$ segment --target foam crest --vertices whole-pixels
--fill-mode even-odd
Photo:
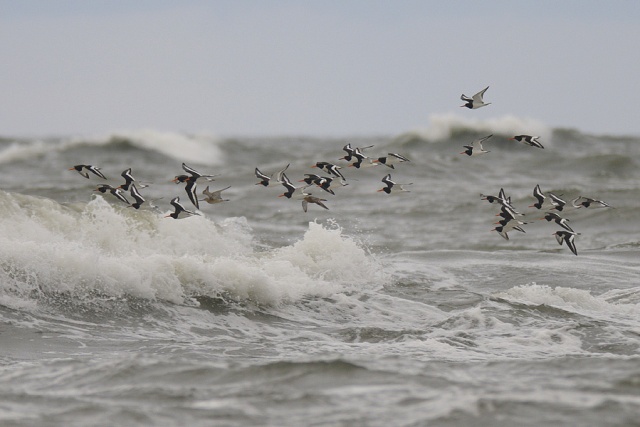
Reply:
[[[291,246],[265,251],[257,251],[252,231],[244,218],[229,218],[219,224],[203,216],[174,220],[150,211],[137,211],[120,205],[112,205],[99,195],[86,205],[62,206],[51,200],[0,192],[0,212],[4,217],[0,230],[0,301],[12,301],[17,297],[28,300],[34,296],[67,293],[79,301],[97,294],[112,297],[132,297],[181,303],[193,296],[226,296],[233,299],[254,301],[259,304],[277,304],[293,302],[311,296],[324,296],[343,291],[354,285],[374,283],[381,279],[373,260],[354,240],[343,235],[341,229],[312,223],[302,239]]]
[[[428,127],[421,129],[416,129],[406,133],[402,138],[419,138],[431,142],[436,142],[446,140],[450,138],[456,133],[468,131],[491,134],[512,135],[516,135],[525,133],[538,135],[546,138],[551,135],[551,129],[540,121],[528,118],[521,118],[510,115],[485,120],[466,118],[453,114],[429,115],[429,123]]]

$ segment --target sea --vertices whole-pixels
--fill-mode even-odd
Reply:
[[[477,121],[444,115],[432,117],[427,126],[395,135],[226,137],[211,134],[151,130],[117,131],[103,135],[60,135],[41,137],[0,136],[0,426],[17,426],[640,426],[640,136],[598,135],[575,129],[554,128],[532,119],[509,116]],[[255,167],[268,176],[289,165],[285,173],[295,186],[309,173],[328,175],[311,166],[323,161],[339,165],[346,181],[331,194],[314,185],[305,190],[322,199],[328,210],[312,202],[304,213],[301,201],[278,196],[286,189],[273,178],[269,186],[256,185]],[[568,202],[561,213],[573,230],[577,256],[553,234],[562,229],[533,206],[535,186]],[[197,181],[197,192],[223,190],[224,203],[192,205],[183,185],[171,181],[183,172],[183,163],[203,174],[217,175],[213,181]],[[494,230],[500,208],[480,195],[497,195],[502,188],[525,224],[504,238]],[[137,210],[110,195],[94,191],[100,184],[120,185],[129,167],[146,202]],[[347,143],[374,159],[394,152],[411,160],[403,163],[355,168],[342,159]],[[178,220],[168,217],[175,196],[185,208],[200,214]],[[463,146],[487,135],[485,155],[468,157]],[[98,166],[107,180],[90,173],[88,179],[69,169],[78,164]],[[508,139],[521,133],[539,136],[543,149]],[[408,191],[388,194],[380,191],[385,175]],[[608,206],[572,207],[579,196],[604,201]]]

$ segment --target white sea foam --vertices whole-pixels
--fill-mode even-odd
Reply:
[[[139,211],[109,204],[100,195],[87,204],[67,208],[51,200],[0,192],[3,219],[0,228],[0,294],[28,295],[32,292],[56,293],[67,292],[80,297],[95,292],[113,296],[128,296],[181,303],[188,297],[197,295],[216,296],[223,294],[236,299],[247,299],[262,304],[290,303],[309,296],[325,296],[348,289],[351,285],[372,283],[380,280],[372,260],[361,247],[338,228],[312,223],[302,239],[291,246],[261,252],[255,249],[251,230],[243,218],[230,218],[218,224],[207,218],[198,216],[182,220],[173,220],[149,211]]]
[[[429,125],[425,128],[421,128],[415,129],[404,134],[402,138],[411,137],[417,137],[426,141],[435,142],[445,140],[449,138],[457,131],[467,130],[490,134],[512,135],[525,134],[538,135],[544,138],[548,138],[551,134],[551,130],[548,126],[537,120],[529,118],[522,118],[510,115],[488,119],[481,120],[462,117],[454,114],[429,115]]]
[[[26,160],[46,154],[53,151],[62,152],[81,146],[107,146],[119,140],[127,140],[133,145],[146,150],[152,150],[182,161],[193,163],[221,164],[225,159],[219,146],[220,141],[212,135],[204,134],[187,135],[178,133],[149,130],[139,130],[137,131],[123,131],[101,136],[83,136],[51,141],[36,140],[27,142],[22,141],[9,144],[4,150],[0,151],[0,164]]]

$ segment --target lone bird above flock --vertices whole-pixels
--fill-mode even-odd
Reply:
[[[466,103],[460,107],[466,107],[470,109],[476,109],[492,104],[483,102],[483,96],[489,87],[488,85],[486,88],[479,92],[474,95],[470,98],[463,94],[461,95],[461,99],[466,102]]]

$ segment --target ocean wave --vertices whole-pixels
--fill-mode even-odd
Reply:
[[[594,296],[587,290],[564,287],[553,287],[532,283],[527,285],[517,286],[502,292],[494,294],[496,298],[521,304],[536,306],[547,306],[563,310],[570,313],[578,314],[598,319],[608,319],[616,322],[627,321],[636,326],[640,325],[637,321],[636,314],[640,308],[640,304],[626,303],[619,302],[614,299],[609,300],[606,296]]]
[[[429,125],[425,128],[420,128],[409,131],[397,137],[396,140],[405,141],[420,140],[430,142],[437,142],[447,140],[455,136],[470,133],[481,133],[514,136],[512,135],[525,134],[539,135],[544,139],[548,138],[552,133],[552,129],[538,120],[527,118],[521,118],[514,116],[508,115],[491,119],[482,120],[465,118],[454,114],[445,114],[441,115],[433,115],[429,116]]]
[[[0,230],[0,303],[18,309],[25,306],[21,301],[65,294],[78,303],[101,294],[108,298],[130,297],[183,304],[199,296],[217,297],[221,295],[236,300],[248,300],[260,305],[274,305],[294,302],[307,297],[323,297],[358,286],[380,282],[375,261],[354,239],[344,235],[339,227],[311,222],[303,237],[292,245],[264,250],[259,249],[252,231],[243,217],[228,218],[218,223],[202,216],[177,221],[151,211],[138,211],[110,204],[100,196],[87,203],[64,206],[50,199],[0,192],[0,211],[4,218]]]
[[[217,165],[224,163],[224,156],[220,147],[221,140],[213,136],[202,134],[189,135],[151,130],[117,132],[104,136],[77,137],[55,140],[16,141],[6,144],[5,148],[0,151],[0,164],[29,160],[53,152],[62,153],[82,147],[98,147],[107,149],[112,146],[121,149],[123,144],[128,144],[135,148],[157,152],[171,158],[191,163],[203,163]]]

